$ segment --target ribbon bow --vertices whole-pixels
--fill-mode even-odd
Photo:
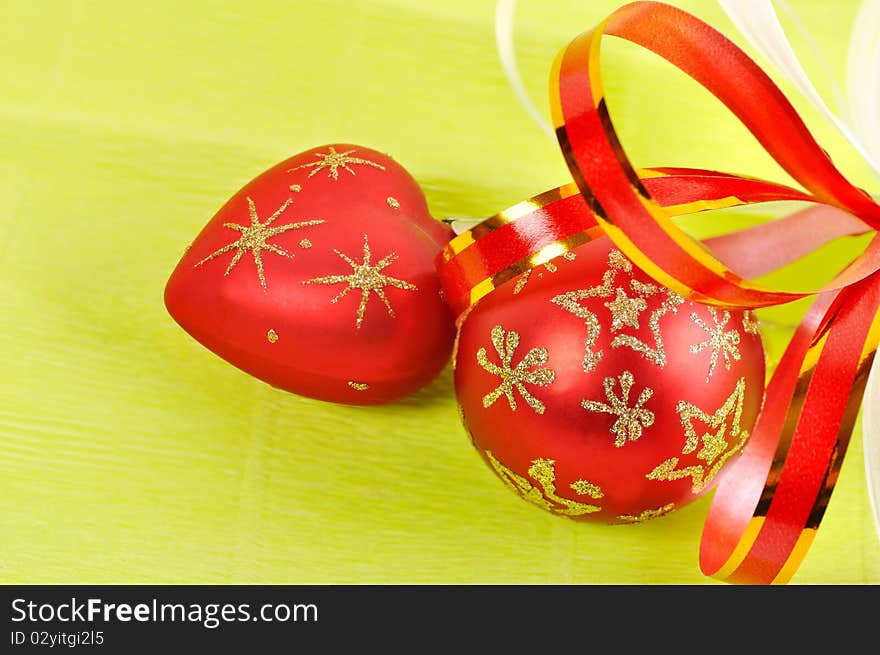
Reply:
[[[592,30],[579,35],[558,53],[550,73],[552,125],[574,182],[526,200],[482,222],[453,239],[438,257],[438,267],[449,302],[462,321],[469,307],[503,283],[587,241],[606,235],[638,267],[668,288],[695,301],[723,308],[758,309],[813,296],[814,301],[793,335],[766,388],[763,408],[745,450],[718,482],[705,523],[700,548],[700,567],[705,574],[736,584],[787,583],[801,563],[820,524],[836,482],[861,403],[880,334],[880,205],[840,173],[781,91],[758,65],[721,33],[685,11],[651,0],[623,5]],[[634,168],[618,138],[605,103],[600,68],[600,47],[605,34],[625,39],[669,61],[721,100],[804,190],[750,177],[700,169]],[[768,288],[753,279],[788,264],[835,237],[874,233],[867,247],[821,288],[795,292]],[[782,200],[807,201],[811,208],[750,229],[699,242],[678,227],[673,217],[707,210]],[[761,243],[762,258],[747,257]]]

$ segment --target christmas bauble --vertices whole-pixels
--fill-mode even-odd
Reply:
[[[453,316],[441,296],[439,280],[433,262],[438,250],[452,237],[452,230],[430,215],[423,192],[407,171],[386,154],[354,144],[331,144],[308,150],[272,167],[241,188],[206,225],[179,262],[166,284],[165,303],[170,315],[199,342],[240,369],[283,390],[328,401],[355,404],[376,404],[402,398],[430,382],[450,359],[455,332]]]
[[[608,523],[632,523],[662,516],[689,503],[707,492],[746,444],[762,403],[766,360],[756,318],[751,311],[727,311],[692,302],[655,283],[613,247],[609,239],[601,237],[494,290],[471,309],[461,324],[455,355],[455,385],[463,421],[479,454],[502,481],[530,502],[554,513],[578,519]]]

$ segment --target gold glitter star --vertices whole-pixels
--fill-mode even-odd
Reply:
[[[741,378],[737,383],[733,392],[716,412],[710,415],[692,404],[681,400],[676,407],[686,438],[682,454],[693,453],[702,442],[702,446],[695,456],[705,464],[696,464],[678,470],[679,457],[674,457],[666,460],[645,476],[650,480],[669,481],[690,477],[692,481],[692,491],[697,494],[708,486],[728,459],[742,449],[749,435],[741,426],[741,416],[743,407],[745,388],[745,378]],[[694,420],[698,420],[710,426],[710,431],[699,436],[693,424]]]
[[[626,370],[619,378],[621,394],[619,398],[614,391],[615,379],[611,377],[604,378],[603,387],[609,404],[591,400],[582,400],[582,406],[590,412],[611,414],[618,417],[611,428],[611,432],[616,435],[615,446],[622,447],[628,439],[633,442],[637,440],[643,435],[643,429],[653,425],[655,420],[655,414],[642,406],[653,396],[653,391],[650,387],[642,390],[633,408],[628,407],[629,399],[634,382],[634,375]]]
[[[496,325],[491,332],[491,341],[501,360],[501,367],[488,360],[486,348],[480,348],[477,353],[478,364],[487,371],[501,378],[501,383],[496,389],[483,397],[482,401],[485,408],[489,407],[502,395],[506,396],[511,410],[516,411],[517,403],[514,391],[518,391],[527,404],[538,414],[543,414],[545,410],[544,404],[529,393],[524,384],[532,384],[544,387],[549,386],[555,378],[555,372],[549,368],[534,368],[544,365],[548,358],[547,349],[540,347],[531,349],[516,366],[512,368],[512,359],[520,342],[520,335],[513,331],[505,333],[501,325]]]
[[[631,298],[627,296],[625,290],[618,287],[616,291],[616,296],[614,300],[605,303],[605,306],[611,311],[612,317],[612,331],[617,331],[624,326],[632,327],[637,329],[640,327],[639,322],[640,313],[647,309],[647,304],[644,298],[636,296]]]
[[[671,311],[675,314],[679,305],[684,302],[684,298],[667,289],[633,279],[633,265],[619,250],[612,250],[609,254],[609,267],[603,275],[601,285],[560,294],[550,301],[584,320],[587,330],[583,368],[586,373],[595,368],[602,357],[602,350],[593,350],[600,334],[601,326],[599,318],[580,302],[588,298],[607,298],[612,299],[604,305],[610,310],[612,317],[611,332],[615,333],[626,327],[638,328],[640,313],[647,310],[647,299],[657,295],[666,296],[650,314],[648,324],[654,343],[652,347],[634,335],[628,334],[616,334],[611,343],[612,348],[624,346],[642,354],[647,360],[661,367],[666,365],[666,355],[660,327],[660,319]],[[631,278],[628,285],[617,286],[618,274],[628,274]],[[626,286],[637,295],[631,297],[626,294]]]
[[[352,149],[341,153],[336,152],[334,147],[330,145],[328,153],[314,153],[318,160],[313,162],[298,166],[286,171],[289,172],[306,168],[313,168],[308,177],[310,178],[325,168],[328,170],[328,176],[334,180],[338,180],[338,169],[342,168],[353,175],[357,174],[348,164],[361,165],[367,165],[381,170],[385,170],[384,166],[362,158],[354,157],[349,156],[356,150]]]
[[[374,265],[371,265],[371,254],[368,242],[368,236],[364,235],[363,262],[357,262],[338,250],[333,251],[352,268],[352,273],[345,275],[332,275],[303,281],[302,284],[322,284],[333,285],[343,283],[348,285],[335,297],[330,302],[335,303],[351,291],[357,289],[361,291],[361,299],[356,314],[356,328],[360,329],[363,323],[368,302],[371,293],[375,293],[384,303],[390,316],[395,317],[394,312],[384,291],[385,287],[389,286],[410,291],[418,290],[416,286],[406,281],[384,275],[380,272],[387,267],[399,257],[393,252],[383,258]]]
[[[193,266],[197,267],[211,260],[232,250],[237,251],[225,270],[224,275],[228,275],[238,262],[246,251],[251,250],[261,285],[266,291],[267,287],[262,260],[262,251],[266,250],[293,259],[293,254],[289,253],[274,245],[267,242],[268,239],[287,231],[320,224],[324,222],[323,220],[314,220],[298,222],[269,228],[272,222],[291,205],[292,199],[286,200],[264,223],[260,222],[253,200],[247,196],[251,225],[242,225],[235,223],[225,223],[224,227],[241,232],[240,238],[212,253]]]
[[[711,347],[710,366],[705,382],[709,381],[717,365],[719,354],[723,355],[725,369],[730,370],[731,360],[739,361],[741,356],[737,346],[740,342],[740,333],[733,328],[725,332],[724,328],[730,319],[730,312],[724,311],[720,316],[714,308],[710,307],[708,309],[713,320],[714,326],[707,325],[695,312],[691,314],[691,319],[705,331],[710,336],[707,340],[698,344],[690,346],[690,352],[696,354]]]
[[[578,516],[602,510],[599,506],[583,503],[556,495],[555,476],[555,460],[542,458],[534,460],[528,471],[528,475],[539,484],[540,488],[534,485],[526,478],[517,474],[504,465],[487,449],[486,454],[491,465],[499,477],[527,501],[553,513],[569,516]],[[594,499],[599,499],[605,496],[598,486],[583,480],[577,480],[569,486],[577,495],[586,495]]]

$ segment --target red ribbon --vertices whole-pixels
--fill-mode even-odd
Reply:
[[[509,208],[452,240],[437,260],[448,299],[461,320],[467,309],[502,283],[595,237],[608,236],[625,255],[654,279],[689,299],[721,307],[755,309],[815,296],[815,300],[793,336],[766,389],[763,409],[745,450],[719,480],[704,528],[699,561],[704,573],[735,584],[787,583],[802,561],[827,508],[856,419],[870,366],[880,338],[880,206],[843,176],[815,140],[788,100],[759,66],[726,37],[692,15],[666,4],[644,1],[622,6],[594,29],[578,36],[556,57],[551,74],[551,104],[556,133],[574,182]],[[695,169],[636,169],[627,158],[607,111],[599,68],[600,45],[604,33],[622,38],[652,51],[684,71],[722,101],[805,191],[749,177]],[[868,247],[820,289],[794,292],[769,289],[751,279],[785,265],[838,236],[874,232]],[[758,227],[699,243],[678,227],[672,217],[702,210],[780,200],[812,202],[812,208]]]

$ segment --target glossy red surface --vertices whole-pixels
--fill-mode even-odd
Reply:
[[[744,330],[744,312],[725,312],[685,300],[657,320],[666,363],[657,365],[636,348],[620,343],[612,345],[620,335],[630,335],[659,353],[649,319],[668,299],[666,292],[635,267],[632,275],[619,269],[606,291],[578,299],[577,305],[595,316],[601,329],[589,352],[602,354],[593,367],[585,370],[588,331],[584,313],[580,317],[557,302],[562,294],[601,287],[609,269],[610,239],[602,238],[579,247],[574,260],[554,259],[555,273],[540,266],[533,270],[526,285],[516,294],[516,281],[505,284],[481,300],[467,315],[462,324],[456,354],[455,384],[465,424],[479,453],[493,469],[492,457],[521,479],[500,475],[528,498],[547,509],[583,520],[613,523],[650,519],[686,505],[706,492],[718,481],[716,466],[721,472],[735,460],[756,420],[764,393],[765,357],[760,335]],[[491,395],[503,378],[478,362],[478,352],[484,347],[486,359],[498,366],[503,364],[490,335],[495,327],[520,336],[512,356],[505,342],[505,355],[510,355],[510,369],[514,369],[536,349],[546,351],[546,360],[535,354],[524,370],[551,369],[554,377],[549,384],[523,382],[524,389],[544,407],[538,412],[514,385],[512,392],[517,409],[512,409],[504,392],[491,402]],[[646,387],[653,393],[639,406],[652,414],[635,440],[632,431],[622,443],[613,429],[620,415],[586,409],[584,400],[612,406],[605,384],[618,399],[622,398],[621,381],[627,371],[634,381],[625,406],[633,409]],[[613,325],[610,305],[621,289],[627,298],[643,298],[637,328],[624,324]],[[721,334],[734,333],[728,368],[722,347],[712,368],[713,346],[691,351],[712,336],[699,323],[712,329],[722,324]],[[652,479],[648,474],[675,457],[675,471],[697,466],[703,472],[674,479]],[[553,460],[552,494],[529,469],[539,460]],[[577,493],[571,484],[582,479],[602,489],[599,499]],[[553,499],[552,495],[601,509],[585,513]],[[728,412],[722,410],[742,379],[744,387],[737,419],[737,402],[729,403]],[[657,293],[643,295],[634,291],[633,282],[655,286]],[[697,439],[687,448],[686,423],[692,426]],[[683,402],[706,413],[686,420],[688,409]]]
[[[238,368],[281,389],[322,400],[354,404],[381,404],[409,395],[432,380],[449,361],[455,332],[453,318],[442,298],[434,258],[453,232],[430,215],[423,192],[407,171],[387,155],[353,144],[332,144],[311,149],[273,166],[243,187],[210,220],[178,263],[166,285],[165,302],[170,315],[200,343]],[[244,230],[253,225],[252,205],[263,231],[248,238]],[[242,248],[230,245],[241,239]],[[262,261],[262,281],[257,259]]]

